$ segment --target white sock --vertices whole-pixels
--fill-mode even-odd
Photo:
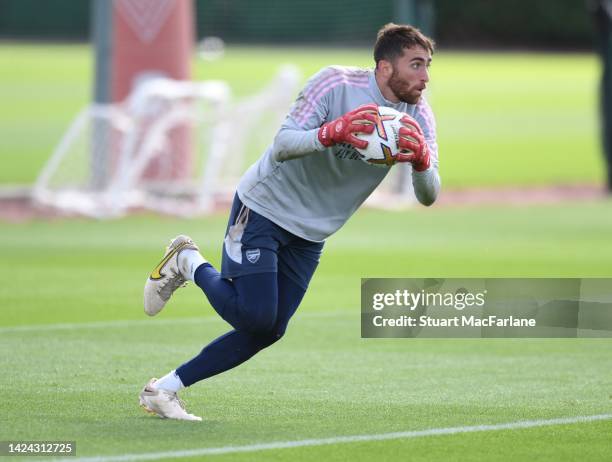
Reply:
[[[152,388],[156,389],[160,388],[168,391],[177,392],[184,387],[183,383],[177,375],[175,369],[163,377],[152,384]]]
[[[180,252],[178,256],[178,266],[181,273],[183,277],[188,280],[194,281],[194,274],[197,268],[202,264],[207,262],[201,254],[197,250],[189,249],[185,249]]]

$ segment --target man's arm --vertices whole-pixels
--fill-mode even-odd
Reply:
[[[414,119],[408,118],[404,121],[407,128],[400,128],[400,147],[409,149],[414,153],[402,157],[400,161],[412,163],[412,185],[416,198],[421,204],[429,206],[435,202],[440,191],[440,175],[438,171],[438,144],[436,140],[436,123],[432,109],[423,97],[417,107]]]
[[[274,139],[274,157],[276,161],[284,161],[301,157],[317,151],[321,151],[325,148],[318,138],[318,130],[328,116],[327,95],[320,95],[318,90],[333,74],[333,68],[324,68],[308,80],[306,85],[299,94],[284,122]]]
[[[441,179],[439,173],[439,160],[436,130],[436,123],[434,114],[426,99],[422,97],[416,115],[417,120],[422,119],[421,125],[430,154],[430,168],[426,171],[421,173],[417,172],[413,172],[412,181],[415,194],[420,203],[428,206],[434,203],[438,196],[441,186]]]
[[[274,139],[274,158],[278,161],[284,161],[297,158],[320,151],[339,143],[346,143],[361,148],[367,148],[367,141],[355,137],[354,133],[371,133],[376,123],[377,106],[372,104],[362,106],[328,122],[329,106],[329,100],[332,90],[343,82],[342,76],[337,75],[340,71],[332,67],[323,70],[311,78],[296,100],[284,123]]]
[[[292,129],[284,125],[277,134],[274,139],[274,159],[280,162],[302,157],[317,151],[321,151],[325,148],[318,139],[318,129],[306,130]]]
[[[433,164],[430,168],[422,172],[413,171],[412,180],[413,187],[417,200],[422,204],[426,206],[432,205],[436,200],[440,190],[441,184],[440,178],[437,165],[434,168]]]
[[[313,145],[310,131],[304,132],[297,130],[281,130],[282,136],[275,138],[275,143],[278,141],[280,149],[276,151],[277,159],[287,160],[309,154],[306,149],[313,148],[310,152],[319,150],[318,145],[327,148],[341,143],[348,144],[361,149],[367,148],[368,142],[355,136],[356,133],[373,133],[378,119],[377,106],[373,104],[360,106],[329,122],[323,124],[319,129],[315,129],[318,142]]]

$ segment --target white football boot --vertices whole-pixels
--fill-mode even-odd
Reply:
[[[176,393],[162,389],[156,389],[151,385],[158,379],[152,378],[146,386],[142,390],[139,397],[140,406],[148,413],[155,414],[162,418],[195,421],[202,421],[202,418],[186,412],[184,404],[178,397]]]
[[[146,282],[144,288],[144,312],[150,316],[153,316],[159,313],[164,307],[176,289],[186,285],[186,279],[181,273],[178,266],[178,256],[181,251],[187,249],[199,250],[196,244],[188,236],[180,235],[172,240],[159,264],[153,269]]]

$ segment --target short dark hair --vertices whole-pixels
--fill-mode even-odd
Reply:
[[[402,55],[405,48],[410,48],[416,46],[420,46],[426,50],[433,54],[435,45],[434,41],[430,38],[426,36],[418,29],[410,25],[399,25],[392,23],[388,23],[379,30],[374,48],[374,59],[377,66],[380,60],[393,61]]]

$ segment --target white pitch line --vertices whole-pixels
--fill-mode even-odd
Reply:
[[[239,446],[229,446],[183,450],[109,456],[73,457],[56,460],[54,462],[123,462],[157,460],[167,458],[178,458],[254,452],[260,451],[306,447],[341,444],[415,438],[431,436],[449,435],[466,433],[492,431],[524,429],[529,428],[592,422],[607,420],[612,420],[612,414],[600,414],[598,415],[568,417],[551,419],[519,421],[498,424],[436,428],[421,430],[376,434],[340,436],[326,438],[262,443]]]
[[[53,331],[60,330],[83,329],[110,328],[119,328],[143,326],[147,323],[152,323],[154,321],[147,319],[141,320],[127,320],[103,321],[76,323],[64,323],[48,324],[28,325],[0,327],[0,333],[26,332],[35,331]],[[203,317],[201,318],[191,318],[163,319],[155,320],[155,324],[162,325],[176,325],[198,323],[205,323],[213,321],[220,320],[220,318],[214,317]]]
[[[205,323],[224,322],[219,316],[208,316],[206,317],[198,317],[167,319],[154,319],[103,321],[75,323],[38,324],[34,325],[10,326],[0,327],[0,334],[9,333],[40,331],[49,331],[79,329],[116,328],[152,326],[171,325],[190,325],[196,323]],[[295,319],[306,318],[316,318],[340,316],[344,314],[351,314],[348,310],[339,310],[328,312],[308,312],[296,314]]]

